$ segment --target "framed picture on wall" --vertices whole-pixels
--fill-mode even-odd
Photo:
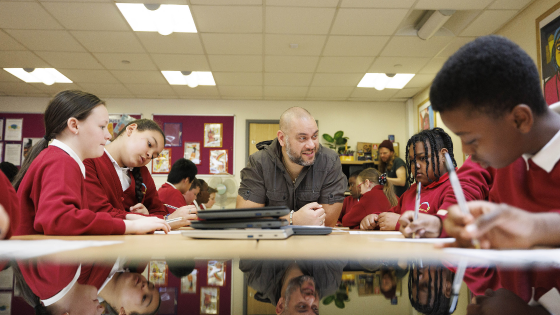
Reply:
[[[223,124],[219,123],[205,123],[204,126],[204,147],[222,147],[223,143],[223,139],[222,134]]]
[[[164,123],[164,131],[166,142],[165,146],[168,147],[177,147],[181,146],[182,142],[182,123]]]
[[[6,119],[5,121],[5,125],[4,140],[7,141],[22,141],[22,133],[23,119]]]
[[[152,160],[152,173],[157,174],[162,174],[169,173],[171,166],[171,150],[169,149],[163,149],[157,158],[153,159]]]
[[[219,314],[219,288],[215,287],[202,287],[200,297],[201,295],[200,308],[200,314]]]
[[[181,278],[181,294],[195,294],[196,292],[198,271],[195,268],[190,274],[186,276]]]
[[[418,132],[436,127],[436,120],[435,113],[433,109],[429,100],[426,100],[418,105]]]
[[[210,150],[210,159],[209,172],[212,174],[227,173],[228,171],[228,150],[223,149],[225,150]]]
[[[226,262],[224,261],[208,261],[207,268],[208,266],[207,280],[207,284],[213,286],[224,286],[225,280],[225,270]]]
[[[184,145],[184,158],[190,160],[195,164],[201,164],[200,153],[200,143],[198,142],[185,142]]]
[[[160,300],[161,300],[159,309],[157,313],[159,315],[177,315],[177,288],[173,287],[161,287],[158,289],[160,296]]]
[[[165,260],[154,260],[149,262],[148,277],[148,281],[152,283],[157,287],[163,286],[167,286],[168,280],[168,266]]]
[[[537,61],[539,70],[541,77],[541,82],[544,90],[545,102],[549,105],[560,101],[560,2],[555,5],[542,15],[538,17],[536,21],[537,37]]]

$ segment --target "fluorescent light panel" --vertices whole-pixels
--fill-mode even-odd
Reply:
[[[362,79],[359,83],[357,87],[371,88],[375,88],[379,90],[383,90],[384,88],[395,89],[402,89],[416,74],[397,74],[393,77],[389,77],[384,73],[366,73]]]
[[[36,76],[32,73],[38,70],[49,75],[53,78],[55,83],[74,83],[54,68],[36,68],[33,72],[29,73],[22,68],[4,68],[4,70],[8,72],[22,80],[27,83],[44,83]]]
[[[148,10],[142,3],[115,3],[127,21],[134,31],[151,32],[157,32],[161,29],[161,25],[158,25],[158,21],[162,23],[168,23],[172,25],[173,32],[194,33],[198,33],[188,5],[176,5],[162,4],[157,10],[153,11]]]
[[[179,71],[161,71],[164,76],[170,85],[188,85],[184,75]],[[192,71],[198,75],[198,85],[216,86],[216,85],[211,71]]]

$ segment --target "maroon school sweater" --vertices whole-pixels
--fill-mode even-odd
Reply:
[[[359,199],[357,199],[352,196],[347,196],[344,200],[343,202],[343,206],[341,212],[339,216],[338,223],[339,221],[342,225],[342,219],[351,208],[358,203]]]
[[[0,192],[2,192],[0,195],[0,204],[5,210],[10,220],[10,225],[5,238],[8,239],[13,235],[15,229],[18,225],[19,217],[19,203],[17,195],[15,190],[10,182],[4,173],[0,172]]]
[[[183,195],[182,195],[180,191],[173,186],[165,182],[158,190],[159,199],[165,204],[175,207],[179,208],[187,205]],[[166,207],[169,213],[172,213],[176,210]]]
[[[129,188],[123,192],[120,180],[112,163],[108,155],[105,153],[101,157],[94,159],[87,159],[83,162],[86,168],[86,184],[90,209],[96,212],[107,212],[117,218],[124,219],[129,212],[130,207],[138,203],[136,198],[135,189],[135,180],[129,171],[132,180]],[[141,167],[141,174],[145,188],[143,187],[144,196],[142,203],[148,210],[151,216],[156,216],[160,218],[168,214],[162,203],[159,199],[155,185],[147,167]]]
[[[89,210],[84,178],[79,166],[76,161],[63,150],[54,146],[49,146],[40,153],[30,166],[20,185],[17,193],[20,203],[20,221],[14,235],[31,235],[35,234],[56,235],[102,235],[125,234],[125,225],[123,219],[113,218],[109,213],[97,213]]]
[[[389,211],[391,206],[383,191],[383,185],[376,185],[369,191],[362,195],[358,203],[355,204],[346,214],[343,218],[342,221],[343,226],[352,228],[359,227],[360,223],[364,217],[370,214]]]

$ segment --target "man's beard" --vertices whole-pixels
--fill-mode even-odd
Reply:
[[[310,166],[314,164],[315,159],[316,155],[314,155],[312,160],[310,161],[305,161],[301,152],[300,153],[292,151],[290,144],[289,138],[285,135],[286,147],[286,152],[291,162],[303,166]],[[313,150],[316,153],[315,147]]]

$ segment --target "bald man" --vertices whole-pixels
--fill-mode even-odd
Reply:
[[[280,119],[280,129],[277,133],[277,138],[271,141],[257,144],[259,151],[250,156],[248,164],[241,172],[241,182],[237,199],[237,208],[244,208],[268,206],[286,206],[293,210],[286,218],[292,225],[317,225],[334,226],[340,214],[346,188],[346,177],[342,171],[340,160],[337,153],[330,149],[324,148],[318,143],[319,131],[315,120],[307,110],[299,107],[292,107],[283,113]]]

